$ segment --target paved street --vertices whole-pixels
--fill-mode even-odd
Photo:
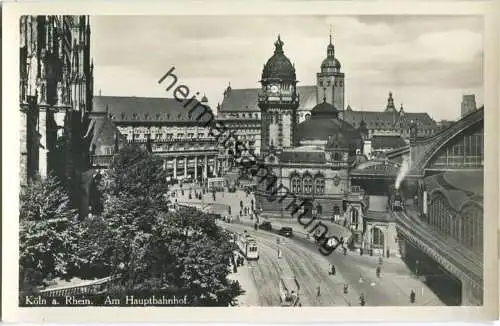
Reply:
[[[249,274],[253,279],[255,286],[250,288],[258,292],[258,301],[260,306],[274,306],[279,305],[279,279],[283,265],[293,271],[301,285],[301,301],[303,306],[345,306],[351,304],[358,307],[360,294],[364,293],[367,306],[400,306],[409,305],[409,295],[412,288],[416,293],[416,305],[444,305],[422,282],[412,277],[407,267],[396,257],[384,261],[381,277],[376,277],[375,269],[378,264],[378,258],[366,255],[362,256],[349,252],[346,257],[340,252],[335,252],[327,257],[320,254],[312,242],[307,240],[297,232],[297,235],[290,239],[281,237],[274,233],[260,230],[254,232],[250,218],[243,216],[235,223],[223,223],[224,227],[230,230],[240,232],[246,230],[256,238],[259,248],[260,258],[258,262],[248,262],[243,268],[249,268]],[[215,204],[211,194],[206,194],[203,199],[204,206],[213,206],[215,211],[227,215],[227,205],[230,205],[233,217],[239,214],[241,199],[244,205],[249,207],[253,195],[246,196],[241,190],[234,193],[217,193]],[[178,202],[202,205],[199,200],[188,199],[189,188],[183,187],[185,191],[184,196],[177,194]],[[281,246],[284,257],[278,260],[276,238],[282,238]],[[328,275],[328,263],[335,265],[337,272],[335,276]],[[343,292],[343,284],[348,284],[349,290],[347,296]],[[317,286],[321,287],[321,296],[317,296]],[[278,223],[273,218],[273,224]]]

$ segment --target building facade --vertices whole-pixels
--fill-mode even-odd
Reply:
[[[382,110],[353,110],[349,105],[345,108],[345,74],[341,70],[341,63],[335,56],[335,47],[330,34],[330,41],[327,46],[326,57],[320,65],[320,70],[316,75],[316,85],[296,86],[295,67],[284,54],[282,41],[278,40],[279,45],[275,52],[265,65],[261,80],[262,88],[238,89],[228,87],[224,92],[224,98],[218,109],[217,119],[223,122],[234,135],[256,154],[265,155],[265,146],[272,146],[276,148],[294,147],[294,130],[287,128],[310,119],[312,108],[321,103],[325,102],[333,105],[339,113],[339,119],[344,120],[357,129],[368,141],[374,136],[390,136],[397,134],[406,142],[410,136],[410,128],[412,121],[418,126],[418,138],[432,137],[440,129],[436,122],[426,113],[406,112],[402,106],[397,110],[392,92],[389,93],[386,107]],[[381,149],[377,152],[384,152],[393,148],[394,144],[402,142],[384,137],[380,137],[373,142]],[[235,152],[233,148],[221,148],[221,155],[225,166],[235,166],[228,152]],[[275,80],[269,79],[269,74],[272,69],[278,70],[289,69],[289,75],[278,74]],[[277,109],[272,107],[272,103],[284,103],[289,100],[288,108]],[[385,139],[389,140],[387,144],[379,143]]]
[[[88,113],[92,110],[93,76],[93,67],[90,56],[90,22],[88,16],[22,16],[20,22],[20,103],[21,125],[21,182],[47,177],[48,173],[53,173],[72,189],[74,197],[78,197],[77,192],[82,172],[89,168],[88,139],[83,139],[89,123]]]
[[[152,152],[164,159],[164,165],[173,180],[183,180],[188,179],[202,181],[219,174],[221,166],[218,160],[218,146],[205,122],[197,120],[197,114],[192,114],[191,110],[175,99],[161,98],[103,96],[94,96],[94,111],[99,112],[106,112],[106,114],[116,127],[127,143],[143,144],[151,147]],[[207,105],[205,100],[202,104],[198,101],[196,105]]]
[[[233,90],[229,84],[224,93],[224,97],[222,103],[217,106],[217,119],[228,131],[228,133],[234,135],[234,138],[243,143],[248,150],[248,153],[242,153],[242,156],[246,156],[252,158],[261,154],[261,113],[256,101],[245,104],[240,102],[240,99],[245,98],[256,99],[259,93],[254,89],[243,89]],[[221,167],[223,172],[227,172],[233,167],[235,167],[234,157],[236,143],[230,144],[219,144],[219,157],[221,161]]]

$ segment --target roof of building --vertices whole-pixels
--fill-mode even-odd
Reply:
[[[334,106],[325,102],[319,104],[312,110],[312,114],[310,119],[304,121],[297,126],[297,137],[299,141],[310,140],[323,140],[328,141],[328,146],[349,147],[358,147],[361,142],[361,137],[358,131],[345,121],[338,119],[338,113]]]
[[[288,58],[284,55],[283,48],[284,43],[281,40],[278,34],[278,39],[275,43],[275,50],[273,55],[267,62],[264,67],[262,74],[262,79],[278,79],[290,81],[296,81],[296,73],[294,67]]]
[[[304,151],[299,151],[295,150],[291,151],[283,151],[280,156],[280,162],[289,163],[300,163],[323,164],[326,162],[325,151],[310,150],[304,149]]]
[[[439,191],[445,196],[449,203],[456,211],[460,211],[465,204],[472,202],[478,204],[479,206],[483,206],[483,171],[448,171],[444,173],[431,176],[424,179],[426,190],[430,192]]]
[[[261,88],[235,89],[227,88],[223,101],[218,111],[221,112],[260,112],[260,108],[258,106],[258,93]],[[316,86],[297,86],[297,92],[300,96],[298,110],[310,109],[317,104],[316,97]]]
[[[398,135],[373,135],[371,141],[371,147],[374,149],[398,148],[402,147],[406,145],[406,142]]]
[[[392,129],[400,123],[404,124],[405,126],[409,125],[412,120],[417,123],[417,128],[436,128],[436,122],[426,113],[418,113],[404,112],[404,114],[400,114],[399,112],[363,111],[352,110],[348,111],[344,111],[344,119],[355,127],[360,125],[361,121],[365,121],[367,129]]]
[[[321,103],[317,104],[311,111],[311,115],[312,117],[331,118],[337,119],[338,117],[338,111],[335,107],[335,106],[325,101],[327,100],[325,98]]]
[[[172,98],[133,97],[111,96],[94,96],[93,100],[94,106],[94,112],[109,112],[111,119],[115,122],[147,122],[151,123],[158,122],[197,122],[198,115],[198,110],[201,114],[202,108],[195,110],[194,114],[190,114],[190,110],[196,105],[194,101],[186,107],[180,102]],[[202,105],[199,101],[198,106]]]

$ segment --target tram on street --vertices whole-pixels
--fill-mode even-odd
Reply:
[[[240,251],[247,260],[258,260],[259,258],[259,253],[257,243],[255,239],[245,232],[246,233],[240,234],[236,234],[236,243]]]

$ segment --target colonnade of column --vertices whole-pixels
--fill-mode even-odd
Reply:
[[[202,179],[207,179],[211,170],[213,176],[217,176],[218,172],[218,168],[219,164],[216,156],[202,155],[195,155],[193,156],[181,156],[170,158],[164,158],[164,167],[168,170],[172,171],[172,177],[176,179],[181,176],[188,178],[188,172],[193,172],[189,175],[193,175],[194,179],[197,180],[199,176],[198,168],[201,166],[202,168]],[[194,166],[189,164],[189,161],[194,160]],[[182,166],[181,171],[179,171],[179,166]],[[211,159],[213,163],[208,163]]]

